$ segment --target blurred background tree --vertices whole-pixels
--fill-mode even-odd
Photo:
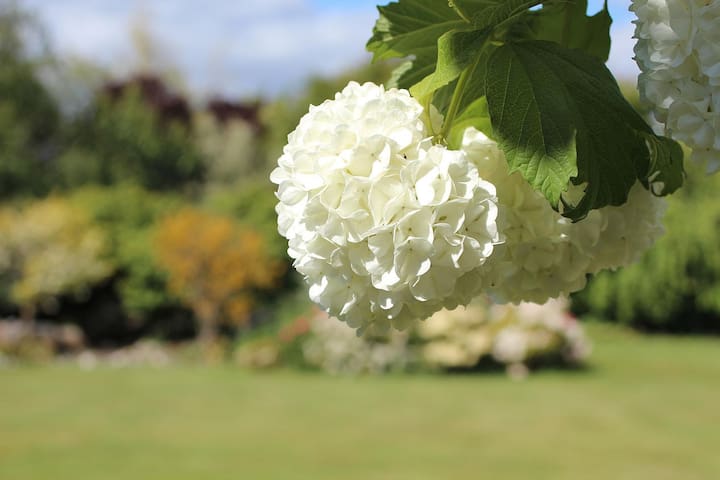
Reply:
[[[63,184],[71,188],[87,184],[109,185],[120,182],[135,182],[149,190],[165,190],[181,188],[202,181],[204,173],[202,161],[191,139],[190,108],[186,99],[169,91],[161,79],[153,76],[139,75],[127,80],[106,84],[92,106],[69,125],[67,137],[69,148],[59,157],[58,166]]]
[[[23,194],[42,194],[48,191],[48,179],[47,170],[55,147],[54,142],[59,132],[59,113],[54,101],[39,78],[39,70],[49,61],[49,52],[42,27],[29,15],[11,2],[2,2],[0,8],[0,198]]]
[[[205,346],[217,342],[218,328],[222,325],[241,325],[247,323],[254,300],[253,291],[273,288],[282,272],[282,265],[271,261],[266,253],[261,236],[252,231],[239,228],[231,219],[210,214],[188,208],[166,218],[158,227],[155,250],[160,265],[168,272],[170,289],[182,299],[193,311],[198,322],[198,338]]]

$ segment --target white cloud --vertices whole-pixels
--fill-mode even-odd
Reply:
[[[239,1],[159,0],[110,1],[102,0],[67,0],[52,2],[45,0],[25,0],[25,4],[35,9],[48,26],[55,45],[60,52],[84,56],[99,62],[116,71],[132,66],[132,50],[129,33],[131,23],[140,12],[146,16],[149,28],[169,56],[169,63],[178,65],[194,89],[203,92],[218,90],[229,95],[270,94],[295,89],[310,75],[332,75],[358,64],[368,58],[364,48],[377,14],[372,2],[320,2],[316,0],[245,0]],[[610,0],[610,10],[616,20],[613,30],[613,47],[609,64],[614,73],[623,77],[633,77],[637,71],[632,60],[632,28],[626,0]],[[602,0],[590,0],[590,12],[596,11],[602,4]]]
[[[281,90],[292,89],[312,74],[333,74],[357,64],[368,57],[364,54],[364,45],[371,32],[376,13],[374,7],[356,10],[346,7],[320,10],[312,7],[308,0],[247,0],[240,2],[201,2],[197,0],[153,0],[130,2],[105,2],[98,0],[68,0],[52,3],[41,0],[26,0],[26,4],[35,9],[48,26],[55,45],[60,52],[84,56],[117,70],[117,66],[127,67],[132,51],[129,38],[130,24],[139,13],[145,16],[147,24],[161,46],[170,56],[169,62],[178,64],[195,89],[219,88],[226,94],[240,94],[275,93]]]
[[[111,8],[102,9],[98,8],[73,8],[77,3],[71,3],[61,6],[59,2],[48,4],[36,0],[25,2],[37,13],[48,28],[54,46],[62,53],[70,53],[95,58],[101,58],[105,60],[116,50],[123,47],[126,39],[127,26],[116,21],[117,12]]]

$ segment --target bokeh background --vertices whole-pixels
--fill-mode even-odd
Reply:
[[[364,48],[377,15],[372,1],[288,0],[200,1],[0,0],[0,479],[124,478],[423,479],[475,477],[561,479],[712,479],[720,477],[720,410],[720,202],[716,201],[720,180],[688,167],[687,186],[668,200],[665,237],[634,267],[595,276],[583,292],[542,305],[499,306],[482,297],[466,309],[440,313],[406,331],[365,339],[313,307],[286,254],[286,242],[277,234],[274,191],[268,177],[291,130],[310,106],[331,97],[350,80],[385,82],[394,64],[372,64]],[[608,1],[614,20],[610,66],[630,102],[645,115],[635,87],[631,15],[626,1]],[[590,1],[592,12],[603,2]]]

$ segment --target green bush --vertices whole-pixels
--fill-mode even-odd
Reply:
[[[604,272],[591,279],[587,288],[575,296],[576,311],[640,327],[679,331],[720,331],[720,226],[720,202],[715,198],[720,187],[720,175],[708,176],[694,168],[689,171],[685,187],[670,197],[665,222],[666,233],[638,264],[615,272]]]
[[[137,186],[125,184],[112,187],[86,187],[75,192],[72,197],[73,201],[87,211],[93,222],[105,230],[111,240],[109,248],[109,256],[117,272],[115,288],[128,315],[139,321],[145,320],[155,311],[165,307],[177,305],[177,300],[169,294],[166,285],[166,274],[156,265],[152,250],[152,239],[154,232],[154,226],[158,219],[179,208],[183,202],[176,196],[151,193]]]

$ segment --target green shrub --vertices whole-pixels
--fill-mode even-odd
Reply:
[[[136,186],[126,184],[112,187],[86,187],[75,192],[72,198],[75,203],[87,211],[92,221],[106,231],[111,240],[108,255],[117,272],[115,288],[128,315],[139,321],[144,321],[156,310],[166,307],[177,305],[177,300],[168,292],[165,273],[157,266],[152,250],[152,241],[155,223],[162,217],[178,209],[182,204],[182,200],[175,196],[152,193]]]
[[[575,296],[576,311],[642,327],[681,331],[705,330],[720,331],[720,222],[720,202],[715,198],[720,187],[720,175],[708,176],[696,168],[689,171],[685,187],[671,196],[665,221],[666,233],[638,264],[615,272],[604,272],[591,279],[587,288]]]

